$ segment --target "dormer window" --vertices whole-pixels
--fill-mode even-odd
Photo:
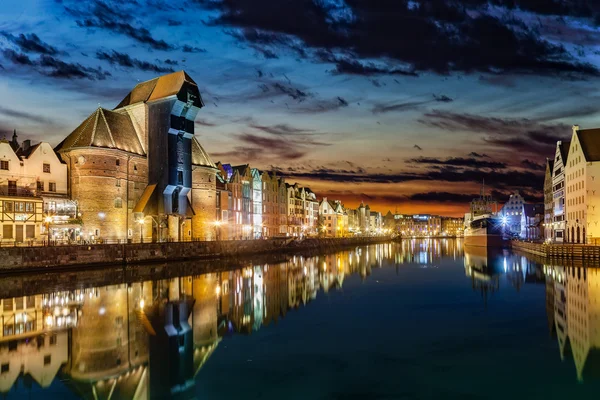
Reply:
[[[51,172],[50,168],[50,164],[46,163],[44,163],[43,166],[43,172],[45,173],[49,173]]]

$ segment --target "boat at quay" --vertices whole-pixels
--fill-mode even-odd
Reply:
[[[465,222],[466,228],[464,234],[464,246],[503,248],[507,242],[503,236],[503,222],[497,211],[498,207],[497,201],[491,196],[485,195],[485,189],[483,185],[480,197],[473,200],[470,205],[470,212],[465,215]]]

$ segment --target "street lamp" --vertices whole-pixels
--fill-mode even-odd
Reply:
[[[145,222],[143,218],[141,218],[137,220],[137,222],[140,226],[140,242],[143,243],[143,230],[144,222]]]
[[[222,222],[219,220],[215,220],[214,223],[216,234],[217,241],[220,241],[220,229]]]

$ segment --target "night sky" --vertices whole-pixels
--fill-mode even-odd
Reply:
[[[262,169],[279,170],[292,182],[297,181],[312,188],[318,195],[343,200],[348,207],[364,201],[379,211],[460,215],[480,189],[482,180],[498,200],[518,189],[530,200],[541,200],[545,157],[553,157],[556,140],[569,139],[573,123],[587,129],[600,126],[597,110],[600,67],[600,2],[577,0],[443,0],[421,1],[387,0],[205,0],[174,2],[152,1],[64,1],[1,0],[0,5],[0,134],[9,138],[16,128],[21,139],[44,140],[56,145],[100,105],[112,110],[136,83],[177,70],[185,69],[198,84],[205,103],[196,122],[196,134],[215,162],[247,163]]]

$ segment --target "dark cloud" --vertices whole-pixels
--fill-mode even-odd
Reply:
[[[303,91],[295,87],[283,85],[282,83],[272,83],[272,87],[277,91],[288,96],[294,100],[301,102],[312,95],[310,93]]]
[[[489,158],[489,156],[487,154],[483,153],[472,152],[468,154],[470,157],[483,158]]]
[[[343,98],[338,96],[337,99],[339,102],[341,106],[346,107],[350,104]]]
[[[90,3],[86,2],[82,8],[64,7],[71,15],[77,18],[76,23],[78,26],[92,29],[97,28],[124,35],[140,43],[147,45],[151,48],[157,50],[170,50],[176,47],[161,39],[154,38],[149,30],[142,26],[131,25],[132,17],[131,10],[126,11],[120,9],[114,4],[110,5],[97,0]]]
[[[417,193],[407,196],[407,200],[412,201],[426,202],[439,203],[459,203],[466,204],[480,196],[477,194],[464,194],[445,192],[426,192],[424,193]]]
[[[521,161],[521,163],[524,167],[529,169],[541,171],[541,170],[545,170],[545,165],[540,163],[537,163],[528,159],[525,159]]]
[[[363,62],[351,59],[348,57],[337,57],[328,52],[317,52],[317,55],[321,61],[335,64],[335,69],[329,72],[335,75],[339,74],[367,76],[380,75],[399,75],[417,77],[417,73],[411,70],[405,70],[388,66],[380,66],[372,62]]]
[[[473,168],[503,169],[507,167],[506,163],[480,160],[473,158],[468,158],[454,157],[443,159],[427,157],[419,157],[407,161],[408,163],[433,165],[444,166],[466,167]]]
[[[413,147],[415,149],[421,151],[423,150],[421,146],[420,148],[420,146],[415,144]]]
[[[329,143],[314,140],[305,136],[290,135],[289,133],[295,129],[281,124],[279,128],[275,127],[258,127],[262,130],[273,135],[275,137],[267,137],[250,133],[235,134],[234,138],[240,144],[232,151],[214,154],[215,157],[232,157],[246,160],[251,159],[254,161],[277,160],[282,160],[291,161],[300,159],[307,155],[311,148],[325,146],[329,146]],[[287,133],[283,134],[273,133],[278,131]]]
[[[532,186],[539,185],[543,182],[543,173],[503,169],[491,173],[487,170],[457,168],[451,167],[443,167],[423,171],[391,174],[371,173],[350,173],[352,174],[321,172],[316,169],[305,171],[287,173],[290,177],[344,183],[398,183],[419,181],[461,183],[467,182],[480,184],[484,179],[486,184],[497,189],[508,190],[530,190]]]
[[[170,59],[166,59],[165,58],[164,63],[168,65],[173,65],[175,66],[179,64],[178,61]]]
[[[2,51],[3,56],[15,64],[20,65],[30,66],[34,68],[39,72],[45,75],[52,77],[69,79],[74,78],[80,78],[92,80],[103,80],[111,74],[99,68],[87,67],[77,63],[73,63],[65,62],[53,56],[43,54],[37,59],[32,59],[22,53],[18,53],[11,49],[7,49]]]
[[[18,120],[23,120],[26,122],[33,122],[44,125],[50,125],[54,123],[53,121],[45,117],[40,116],[38,113],[32,113],[21,110],[10,109],[6,107],[0,106],[0,115],[11,117]]]
[[[169,19],[167,22],[168,26],[178,26],[182,25],[182,22],[180,21]]]
[[[134,68],[145,71],[150,71],[160,73],[173,72],[173,68],[159,66],[159,65],[133,58],[127,54],[114,51],[108,52],[100,50],[96,52],[96,58],[107,61],[113,65],[117,65],[128,68]]]
[[[186,53],[203,53],[207,52],[207,50],[202,48],[197,47],[188,45],[183,45],[181,48],[182,51]]]
[[[217,124],[210,122],[206,121],[205,119],[197,118],[195,122],[195,124],[206,127],[216,127],[217,125]]]
[[[524,152],[528,154],[548,154],[553,152],[557,141],[567,139],[571,133],[570,127],[564,124],[544,124],[536,120],[523,118],[517,119],[494,117],[487,117],[463,113],[456,113],[448,111],[434,110],[423,115],[419,122],[430,127],[453,132],[472,132],[481,134],[486,142],[507,150]]]
[[[269,126],[260,125],[254,124],[249,124],[250,127],[270,134],[279,136],[296,135],[311,135],[315,133],[315,131],[306,129],[296,128],[287,124],[280,124]]]
[[[438,95],[434,94],[433,96],[436,102],[442,102],[447,103],[452,102],[455,100],[448,96],[441,94],[443,95]]]
[[[59,52],[57,48],[46,43],[41,40],[37,35],[33,33],[27,34],[20,34],[16,36],[6,32],[0,32],[0,34],[19,47],[21,51],[25,52],[29,52],[41,54],[53,55],[57,55]]]
[[[399,112],[410,111],[418,109],[422,106],[426,104],[431,103],[431,101],[427,100],[425,101],[401,102],[381,103],[377,103],[371,110],[373,114],[379,114],[393,112]]]
[[[68,79],[77,78],[83,78],[91,80],[103,80],[112,74],[99,68],[86,67],[77,63],[70,63],[64,62],[54,57],[46,55],[42,55],[39,60],[38,65],[45,68],[43,73],[52,77]]]
[[[391,73],[395,70],[411,73],[426,71],[442,74],[454,72],[529,73],[544,75],[596,76],[600,73],[595,66],[578,61],[567,48],[544,39],[533,28],[513,14],[510,18],[490,7],[487,0],[471,0],[464,2],[442,0],[419,2],[419,7],[412,7],[405,1],[348,0],[344,2],[303,0],[282,2],[278,0],[196,0],[203,7],[218,11],[219,15],[206,23],[241,30],[240,39],[246,43],[265,44],[266,37],[270,46],[293,49],[303,45],[307,56],[335,64],[340,73],[358,74]],[[507,9],[522,9],[544,15],[574,15],[580,17],[589,17],[590,6],[567,6],[565,1],[551,0],[552,6],[538,5],[546,3],[535,0],[492,0],[494,4]],[[373,59],[386,61],[393,70],[370,64]],[[248,30],[256,31],[257,35],[247,35]],[[397,38],[416,38],[420,40],[401,40]]]
[[[16,52],[16,51],[10,49],[6,49],[2,51],[3,56],[10,61],[15,64],[22,65],[30,65],[30,66],[34,65],[34,62],[25,54]]]

